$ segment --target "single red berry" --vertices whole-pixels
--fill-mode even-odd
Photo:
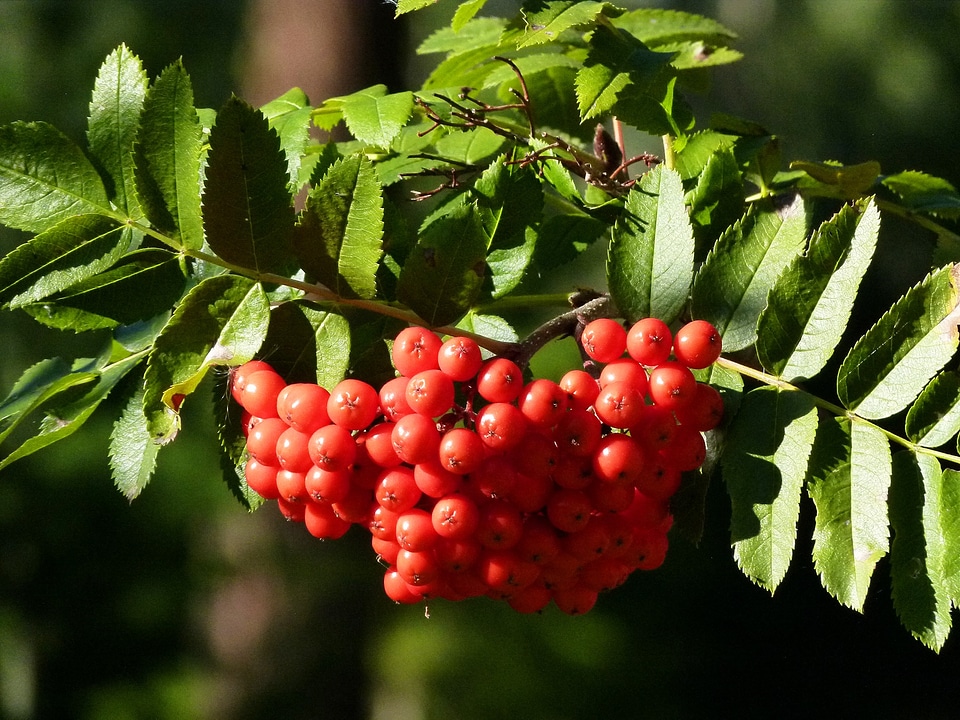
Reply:
[[[507,455],[495,454],[486,456],[479,467],[471,475],[469,479],[469,485],[483,496],[489,498],[498,498],[508,497],[513,490],[518,480],[515,464]]]
[[[443,343],[438,353],[438,368],[456,382],[465,382],[475,377],[483,362],[480,346],[472,338],[464,337],[453,337]]]
[[[308,495],[305,486],[305,474],[300,472],[294,472],[282,469],[276,473],[276,485],[281,498],[289,502],[304,502],[308,500]]]
[[[401,548],[415,552],[423,552],[433,547],[439,537],[433,523],[431,513],[426,510],[418,508],[412,508],[398,515],[396,526],[396,539]]]
[[[571,409],[586,410],[592,406],[599,392],[599,386],[597,380],[584,370],[569,370],[561,379],[559,383],[560,388],[567,394],[567,407]]]
[[[347,378],[336,385],[331,392],[327,407],[328,416],[333,423],[348,430],[361,430],[369,426],[380,413],[380,401],[378,392],[369,384],[359,379]]]
[[[593,509],[593,505],[588,495],[584,491],[562,488],[558,488],[548,500],[546,507],[546,515],[552,525],[563,532],[575,532],[585,527],[590,518]]]
[[[682,471],[691,471],[701,467],[706,457],[706,447],[704,439],[701,433],[692,427],[685,425],[679,425],[676,434],[669,444],[659,451],[660,456],[665,462]]]
[[[525,415],[513,404],[502,402],[494,402],[481,409],[476,418],[475,425],[476,431],[481,440],[485,445],[493,450],[504,451],[514,448],[522,441],[526,433],[528,422]]]
[[[628,509],[633,501],[635,488],[634,482],[629,477],[619,478],[612,481],[607,481],[596,478],[585,490],[590,499],[595,511],[603,513],[620,513]]]
[[[249,488],[266,500],[275,499],[280,497],[276,482],[278,467],[262,463],[252,457],[246,461],[244,472],[244,478]]]
[[[480,516],[480,511],[475,501],[463,494],[452,494],[440,498],[433,507],[432,514],[432,522],[436,533],[442,537],[452,539],[464,539],[473,536],[479,524]]]
[[[450,471],[440,465],[439,458],[431,461],[417,463],[414,468],[414,479],[421,492],[431,498],[440,498],[446,495],[451,494],[460,490],[464,481],[463,476]]]
[[[428,551],[422,552],[414,552],[401,549],[398,555],[396,563],[397,571],[402,579],[409,584],[415,586],[424,586],[439,578],[441,571],[439,564],[434,554]]]
[[[420,372],[410,377],[406,390],[406,400],[411,409],[415,412],[433,418],[440,417],[449,411],[453,405],[455,397],[455,389],[454,382],[438,368]]]
[[[567,410],[567,396],[557,383],[545,378],[540,378],[532,381],[524,387],[518,401],[518,406],[521,412],[532,422],[546,428],[553,428]]]
[[[458,539],[441,536],[434,546],[433,551],[442,569],[447,573],[460,574],[474,566],[480,554],[482,547],[477,539],[471,536]]]
[[[705,383],[697,383],[695,395],[691,402],[678,409],[676,415],[678,422],[703,432],[716,428],[723,419],[724,411],[723,399],[719,391],[712,386]]]
[[[304,523],[309,533],[317,538],[333,540],[341,537],[349,530],[351,523],[336,514],[332,506],[325,503],[306,502],[305,507]]]
[[[604,423],[614,428],[627,429],[639,421],[646,407],[644,398],[632,385],[624,381],[617,381],[602,387],[594,406],[597,417]]]
[[[309,451],[309,443],[311,435],[289,426],[278,438],[276,446],[276,456],[280,465],[283,469],[298,473],[305,473],[312,465],[312,460]]]
[[[380,480],[375,490],[376,501],[382,506],[396,513],[402,513],[416,506],[422,494],[415,481],[412,469],[404,466],[399,466],[383,471],[380,476]]]
[[[669,357],[672,345],[672,334],[667,324],[658,318],[651,317],[638,320],[627,333],[627,353],[636,361],[646,366],[654,366],[666,361]]]
[[[397,453],[393,443],[393,433],[395,429],[395,422],[380,422],[365,430],[357,439],[363,444],[371,460],[380,467],[392,467],[400,464],[402,459]]]
[[[679,362],[673,361],[667,361],[654,368],[650,374],[649,396],[656,405],[675,411],[692,401],[696,394],[697,381],[688,367]]]
[[[485,446],[478,435],[474,432],[465,428],[454,428],[445,434],[441,439],[438,453],[440,465],[451,472],[461,475],[465,475],[478,469],[486,454]]]
[[[673,352],[677,360],[690,368],[701,369],[708,367],[718,359],[722,350],[722,344],[720,334],[712,324],[703,320],[693,320],[680,328],[674,336],[673,345]]]
[[[550,589],[541,583],[536,582],[509,596],[507,600],[510,608],[519,613],[526,614],[538,613],[545,609],[552,599],[553,594]]]
[[[437,460],[441,437],[435,421],[428,416],[415,413],[400,418],[393,428],[392,441],[394,453],[404,462],[413,465]]]
[[[582,410],[569,410],[563,414],[554,429],[552,435],[562,456],[570,455],[576,458],[585,457],[592,454],[600,442],[602,431],[601,419],[595,413]]]
[[[405,375],[388,380],[381,388],[379,394],[381,411],[385,418],[394,422],[405,415],[413,412],[406,400],[406,387],[409,380]]]
[[[554,592],[553,599],[557,607],[566,614],[571,615],[582,615],[592,609],[596,603],[598,596],[598,592],[578,583],[578,585],[565,589],[559,589]]]
[[[283,388],[277,398],[277,410],[279,417],[291,427],[301,432],[310,433],[330,422],[327,412],[327,404],[330,394],[327,390],[317,384],[307,383],[294,383]]]
[[[557,555],[561,549],[558,531],[542,514],[534,514],[526,517],[523,524],[523,532],[514,550],[521,558],[539,565],[545,565]]]
[[[241,393],[239,402],[241,406],[253,415],[263,418],[278,417],[277,408],[277,399],[286,384],[282,377],[273,370],[260,370],[247,376]]]
[[[493,358],[482,365],[477,377],[477,391],[481,397],[490,402],[511,402],[517,399],[524,387],[522,371],[517,364],[507,358]]]
[[[580,339],[582,347],[589,357],[601,363],[611,362],[622,356],[626,348],[627,332],[619,322],[609,318],[598,318],[588,323],[583,329]]]
[[[391,354],[394,365],[401,375],[408,377],[426,370],[438,368],[438,355],[442,342],[436,334],[425,328],[413,326],[405,328],[396,337],[393,343]]]
[[[508,549],[514,547],[519,541],[523,532],[523,520],[520,512],[514,504],[508,501],[500,499],[494,499],[485,503],[480,509],[480,517],[476,533],[476,537],[485,548]]]
[[[349,431],[338,425],[328,425],[320,428],[311,435],[308,446],[308,450],[312,461],[317,467],[330,472],[349,469],[357,456],[357,443]]]
[[[631,359],[620,359],[607,364],[603,368],[597,381],[601,389],[614,382],[623,382],[634,388],[642,397],[647,394],[649,383],[647,373],[643,366]]]
[[[273,371],[272,366],[261,360],[252,360],[230,370],[230,389],[233,397],[239,404],[241,400],[241,394],[246,384],[247,379],[255,372],[266,370]]]
[[[637,441],[629,435],[621,433],[613,433],[602,438],[593,457],[593,466],[595,474],[601,481],[610,482],[621,480],[631,483],[636,481],[645,460],[643,449]]]
[[[424,600],[423,596],[415,591],[403,578],[394,565],[385,572],[383,580],[384,591],[388,598],[399,604],[417,604]]]
[[[309,496],[316,502],[334,503],[343,500],[348,494],[351,488],[351,479],[349,470],[344,469],[333,472],[328,471],[314,465],[305,475],[305,488]]]
[[[504,590],[517,591],[533,583],[539,575],[540,570],[538,566],[521,558],[512,550],[484,548],[481,552],[476,564],[476,574],[493,590]]]
[[[268,417],[259,422],[250,432],[247,438],[246,445],[248,454],[262,464],[279,466],[279,460],[277,456],[277,444],[282,434],[289,429],[283,421],[276,417]]]

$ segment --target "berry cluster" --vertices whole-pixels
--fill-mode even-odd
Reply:
[[[664,322],[647,317],[628,330],[612,319],[594,320],[581,329],[581,344],[597,376],[581,369],[569,371],[558,383],[545,379],[524,380],[521,368],[507,357],[482,358],[480,347],[468,337],[441,338],[427,329],[412,326],[398,333],[391,350],[398,375],[378,389],[358,379],[345,379],[329,391],[316,384],[289,384],[265,362],[254,360],[234,370],[231,391],[242,408],[248,455],[244,474],[249,487],[266,499],[275,499],[286,518],[304,523],[311,535],[327,540],[341,537],[355,523],[368,528],[375,553],[386,567],[385,593],[400,604],[438,597],[456,600],[482,595],[505,600],[519,612],[536,612],[552,601],[565,613],[588,612],[601,591],[618,586],[634,571],[658,568],[665,558],[672,519],[668,502],[680,484],[682,472],[698,468],[706,455],[702,432],[717,426],[724,408],[718,391],[696,380],[691,369],[708,367],[720,355],[720,336],[710,324],[693,320],[673,336]]]

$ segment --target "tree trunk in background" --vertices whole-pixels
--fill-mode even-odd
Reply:
[[[377,0],[251,0],[246,13],[241,61],[242,95],[257,107],[293,87],[303,88],[312,103],[317,104],[330,97],[350,93],[376,83],[385,83],[392,92],[401,89],[403,69],[400,60],[403,45],[402,30],[405,24],[394,19],[394,6]]]

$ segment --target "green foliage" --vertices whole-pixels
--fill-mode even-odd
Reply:
[[[77,431],[110,395],[118,394],[108,456],[116,487],[131,500],[147,487],[161,450],[181,432],[181,404],[202,388],[213,389],[225,483],[241,502],[254,509],[261,500],[243,483],[244,444],[225,369],[264,356],[289,380],[333,385],[345,376],[391,377],[386,341],[405,323],[475,337],[488,352],[529,360],[547,339],[532,327],[598,295],[609,295],[611,316],[630,321],[652,314],[675,326],[691,318],[709,319],[723,334],[725,354],[700,378],[722,390],[727,418],[708,438],[709,463],[687,476],[673,508],[678,533],[696,540],[705,524],[729,520],[705,516],[707,489],[716,474],[730,495],[732,553],[745,576],[774,593],[794,561],[805,498],[816,511],[812,560],[826,590],[845,606],[862,611],[880,559],[889,556],[893,604],[905,628],[934,651],[944,646],[960,594],[960,377],[953,367],[958,343],[956,222],[960,217],[960,196],[950,182],[912,169],[885,175],[877,163],[796,162],[782,172],[778,138],[752,123],[720,115],[701,127],[685,96],[705,69],[737,60],[733,31],[692,13],[647,9],[624,12],[608,1],[530,0],[514,18],[489,17],[484,0],[449,4],[452,24],[433,33],[417,51],[439,57],[421,89],[392,93],[379,85],[313,104],[296,88],[258,109],[232,97],[216,112],[195,108],[190,77],[178,61],[149,82],[138,57],[122,45],[106,58],[93,85],[85,149],[46,123],[16,123],[0,128],[0,222],[32,236],[0,260],[0,305],[23,310],[47,327],[102,337],[105,350],[96,358],[45,360],[26,371],[0,404],[0,441],[9,445],[0,469]],[[859,296],[890,214],[918,223],[936,237],[943,260],[887,309]],[[624,127],[662,140],[663,155],[632,154],[617,141]],[[342,123],[351,140],[314,145],[309,129],[331,130]],[[400,0],[398,15],[434,5],[437,0]],[[852,327],[865,314],[872,328]]]

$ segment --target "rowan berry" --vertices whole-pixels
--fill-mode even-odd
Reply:
[[[560,388],[567,394],[567,408],[577,410],[586,410],[592,406],[599,392],[599,386],[597,380],[584,370],[571,370],[564,374],[559,383]]]
[[[639,421],[646,407],[643,396],[631,385],[624,381],[617,381],[602,387],[594,406],[596,416],[604,423],[614,428],[627,429]]]
[[[464,428],[454,428],[442,436],[438,452],[440,465],[451,472],[461,475],[465,475],[475,471],[479,468],[486,454],[485,446],[478,435],[471,430]]]
[[[676,411],[695,397],[697,381],[690,370],[684,365],[675,361],[667,361],[657,366],[651,371],[649,381],[649,394],[654,403],[669,410]]]
[[[316,384],[308,383],[295,383],[286,386],[280,392],[277,398],[277,413],[289,426],[301,432],[311,433],[320,427],[330,422],[327,412],[327,404],[330,394],[326,389]]]
[[[475,377],[483,362],[480,346],[472,338],[464,337],[454,337],[444,342],[438,352],[438,368],[456,382],[465,382]]]
[[[528,421],[525,415],[514,404],[502,402],[494,402],[482,408],[477,415],[475,422],[476,431],[481,441],[488,447],[494,450],[505,451],[516,447],[523,439],[526,433]]]
[[[527,419],[545,428],[551,428],[555,426],[567,409],[567,396],[557,383],[545,378],[540,378],[532,381],[525,386],[518,399],[518,406],[520,410]]]
[[[393,364],[401,375],[409,377],[422,371],[439,368],[438,355],[442,342],[436,334],[424,328],[415,326],[405,328],[396,336],[391,349]]]
[[[336,385],[330,393],[327,406],[327,412],[330,419],[335,424],[348,430],[361,430],[369,426],[375,419],[380,411],[379,393],[369,384],[361,380],[348,377]]]
[[[481,397],[489,402],[503,402],[508,403],[517,399],[524,387],[522,371],[517,364],[506,358],[493,358],[482,365],[477,377],[477,391]]]
[[[379,391],[380,407],[382,413],[386,419],[395,422],[401,417],[413,412],[406,400],[406,387],[409,381],[407,377],[401,375],[386,382]]]
[[[232,396],[238,403],[241,403],[241,394],[246,384],[247,380],[253,373],[264,370],[274,371],[271,365],[261,360],[253,360],[236,367],[230,369],[230,388]]]
[[[247,460],[244,469],[244,478],[249,488],[265,499],[276,499],[280,497],[276,482],[277,473],[279,469],[277,466],[264,464],[252,457]]]
[[[432,369],[423,371],[411,376],[407,385],[405,397],[408,405],[415,412],[433,418],[439,417],[451,409],[455,398],[455,389],[454,382],[439,369]]]
[[[278,417],[277,408],[277,399],[286,384],[282,377],[273,369],[256,371],[246,376],[239,402],[241,406],[253,415],[263,418],[271,418]]]
[[[349,469],[357,456],[357,443],[349,431],[339,425],[328,425],[320,428],[311,435],[308,446],[309,455],[314,465],[329,472]]]
[[[649,317],[639,320],[629,330],[627,336],[627,353],[637,362],[647,366],[657,366],[669,358],[672,345],[672,334],[667,324],[658,318]]]
[[[580,342],[586,353],[590,358],[601,363],[609,363],[622,356],[626,348],[627,333],[622,324],[610,318],[598,318],[586,324],[581,333]]]
[[[395,455],[408,464],[415,465],[431,461],[437,460],[441,437],[434,420],[428,416],[415,413],[401,417],[393,427],[392,436],[392,444]]]
[[[432,523],[437,534],[443,537],[451,539],[463,539],[473,536],[478,527],[480,518],[480,511],[476,503],[466,495],[460,494],[451,494],[438,499],[432,510]]]
[[[404,466],[400,466],[382,471],[374,494],[377,501],[380,505],[396,513],[402,513],[414,507],[420,499],[422,494],[415,481],[412,469]]]
[[[589,497],[584,491],[560,488],[551,495],[546,505],[546,515],[552,525],[563,532],[574,532],[583,528],[589,521],[593,506]]]
[[[718,359],[722,350],[722,342],[718,330],[709,322],[702,320],[693,320],[679,329],[673,338],[673,352],[676,359],[688,367],[695,369],[702,369],[708,367]]]
[[[403,549],[415,552],[421,552],[426,551],[433,547],[439,536],[434,527],[431,513],[423,509],[417,508],[412,508],[400,514],[396,523],[396,539],[399,546]]]
[[[340,538],[349,530],[351,523],[338,515],[334,510],[332,506],[324,503],[306,502],[305,506],[304,523],[309,533],[317,538],[334,540]]]

